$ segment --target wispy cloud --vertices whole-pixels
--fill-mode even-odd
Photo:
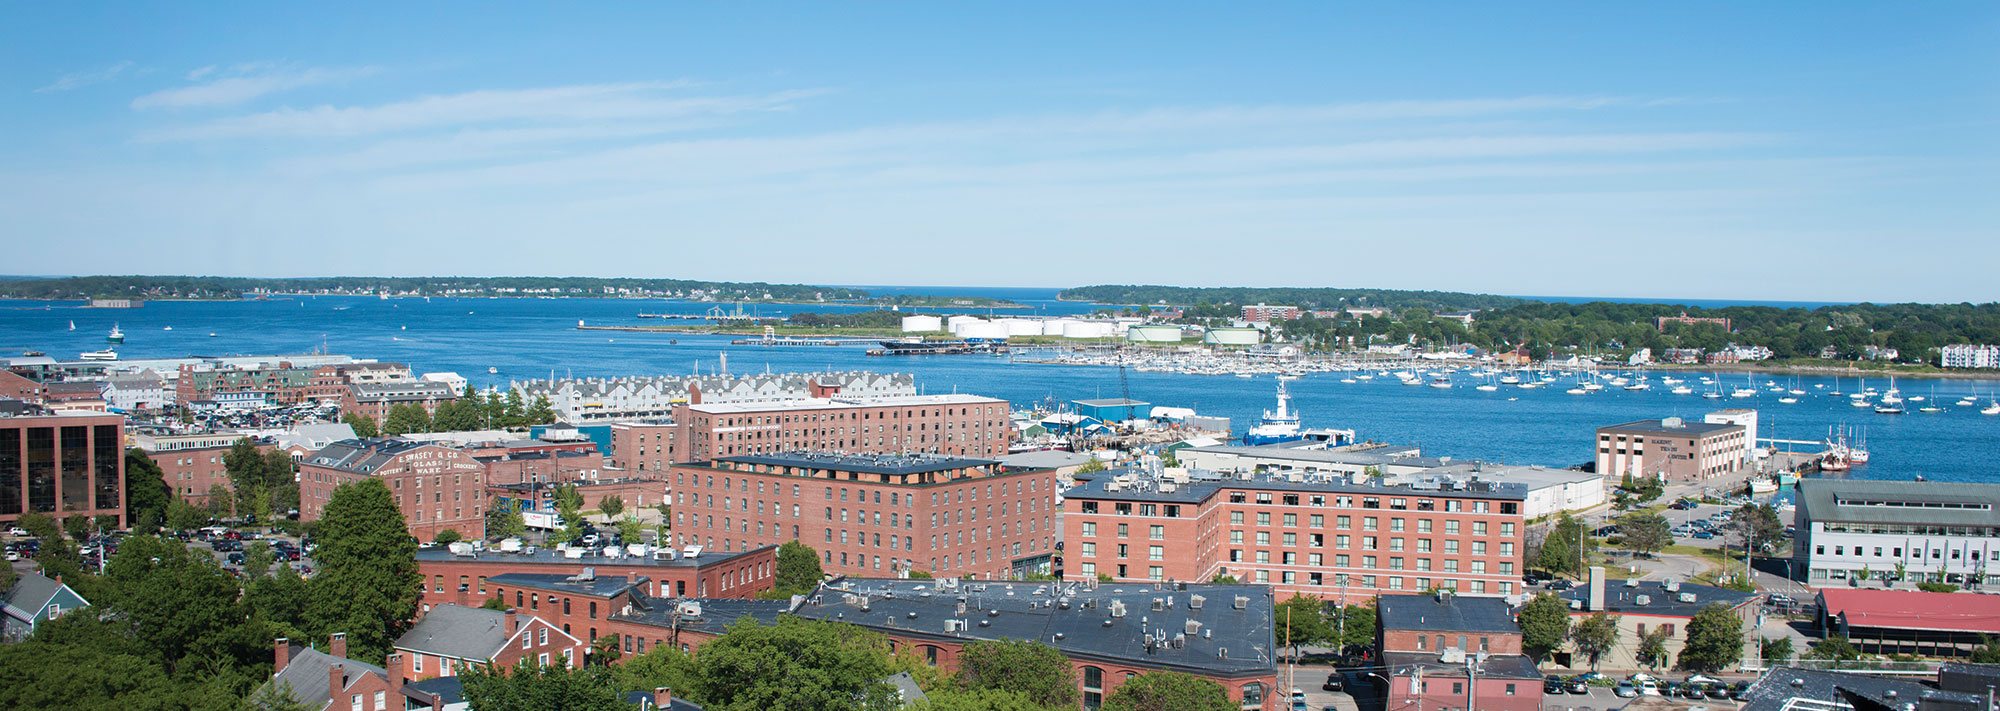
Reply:
[[[224,70],[214,66],[203,67],[189,72],[186,78],[200,83],[190,86],[162,90],[136,97],[131,103],[133,109],[177,109],[239,105],[270,94],[311,86],[347,81],[379,73],[379,67],[317,68],[294,68],[265,63],[251,63]]]
[[[288,108],[216,120],[153,132],[142,137],[152,140],[204,140],[254,138],[338,138],[475,127],[532,124],[575,126],[616,122],[680,120],[699,116],[787,110],[800,100],[827,92],[815,89],[782,91],[768,94],[724,96],[684,96],[673,92],[693,85],[688,81],[579,85],[517,90],[485,90],[434,96],[372,106],[340,107],[326,105],[305,109]]]
[[[128,60],[116,63],[105,68],[92,71],[65,74],[49,85],[36,89],[35,93],[48,93],[68,91],[113,80],[131,70],[136,66],[134,62]]]

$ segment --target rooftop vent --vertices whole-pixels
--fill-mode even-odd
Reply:
[[[1126,613],[1126,606],[1124,602],[1119,600],[1113,600],[1109,606],[1110,616],[1114,618],[1124,617]]]
[[[1191,595],[1189,599],[1189,605],[1190,609],[1202,609],[1206,597],[1196,594],[1198,595]]]
[[[1233,608],[1239,610],[1246,609],[1249,599],[1247,596],[1238,595],[1233,598]]]

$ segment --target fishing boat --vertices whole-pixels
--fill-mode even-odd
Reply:
[[[1753,495],[1771,494],[1777,492],[1779,488],[1778,483],[1768,478],[1759,477],[1749,480],[1748,485],[1749,492]]]
[[[1447,375],[1438,375],[1429,382],[1429,387],[1441,389],[1449,389],[1453,387],[1452,382]]]
[[[497,367],[490,366],[486,371],[490,374],[497,374],[498,372]]]
[[[107,336],[107,341],[114,344],[123,343],[125,339],[125,334],[115,323],[114,326],[109,332]]]
[[[108,348],[103,350],[97,351],[84,352],[79,355],[80,359],[86,361],[114,361],[118,359],[118,354],[113,350]]]

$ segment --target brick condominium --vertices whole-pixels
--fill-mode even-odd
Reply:
[[[806,398],[747,402],[678,404],[670,420],[613,424],[613,466],[638,471],[662,471],[667,465],[739,455],[807,450],[858,453],[924,453],[989,458],[1005,455],[1012,435],[1007,401],[968,394]]]
[[[469,538],[483,537],[486,494],[482,464],[471,453],[442,445],[391,439],[358,439],[333,443],[299,462],[300,504],[301,521],[317,521],[338,485],[377,477],[389,488],[404,515],[410,534],[424,541],[434,540],[439,533],[450,528]]]
[[[821,552],[827,572],[854,575],[894,575],[905,570],[923,570],[941,577],[971,575],[988,578],[1047,571],[1055,547],[1057,476],[1052,469],[1014,470],[991,460],[924,455],[855,455],[793,452],[737,456],[672,467],[673,529],[680,545],[698,544],[724,553],[798,540]]]
[[[1478,480],[1427,487],[1358,485],[1338,475],[1178,473],[1163,475],[1135,472],[1110,472],[1088,476],[1064,494],[1064,531],[1069,577],[1091,578],[1103,574],[1116,581],[1206,581],[1220,574],[1274,586],[1278,591],[1333,599],[1348,594],[1360,599],[1381,592],[1446,589],[1479,596],[1516,593],[1521,584],[1526,486]]]

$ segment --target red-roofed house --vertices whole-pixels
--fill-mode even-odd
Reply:
[[[1934,656],[1966,656],[1983,644],[1983,636],[2000,636],[2000,596],[1966,593],[1940,593],[1870,588],[1828,588],[1819,590],[1820,626],[1826,634],[1842,634],[1864,652],[1884,654],[1904,653]]]

